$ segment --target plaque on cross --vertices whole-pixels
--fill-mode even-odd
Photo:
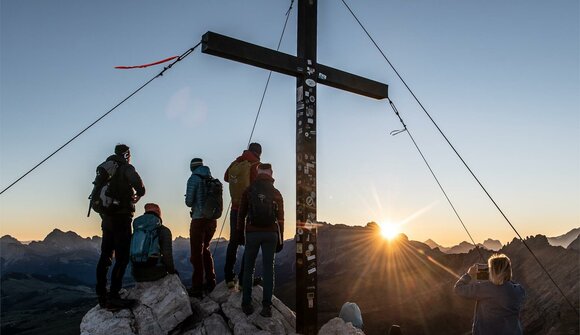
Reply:
[[[317,217],[316,202],[317,198],[316,179],[316,86],[322,84],[380,100],[388,97],[388,85],[317,63],[317,0],[298,0],[297,45],[297,57],[211,32],[207,32],[202,39],[202,52],[289,75],[296,77],[296,240],[296,331],[302,334],[317,334],[317,294],[318,290],[317,279]]]

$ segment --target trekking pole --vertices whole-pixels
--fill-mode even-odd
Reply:
[[[89,204],[88,208],[87,217],[90,217],[90,215],[92,207],[91,196],[89,196]]]

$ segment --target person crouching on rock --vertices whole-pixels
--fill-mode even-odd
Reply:
[[[251,303],[252,286],[255,263],[260,247],[262,251],[263,275],[264,275],[263,286],[262,310],[259,314],[265,317],[271,317],[272,296],[274,284],[274,253],[281,251],[283,246],[284,218],[283,199],[281,193],[273,186],[272,169],[271,164],[259,164],[257,177],[244,192],[241,199],[238,215],[237,226],[238,231],[245,232],[244,270],[242,294],[242,310],[247,315],[253,314],[254,309]]]
[[[133,233],[131,241],[131,249],[130,256],[132,264],[132,274],[136,282],[155,281],[164,277],[168,274],[177,274],[174,264],[172,249],[172,234],[169,228],[162,225],[161,211],[159,206],[154,203],[147,203],[144,207],[146,213],[136,218],[133,222]]]
[[[512,281],[512,270],[510,258],[503,254],[494,254],[489,258],[487,263],[488,273],[480,270],[484,269],[486,264],[474,264],[456,283],[454,289],[455,293],[464,298],[476,300],[476,305],[472,331],[474,335],[508,334],[521,335],[522,331],[519,316],[525,296],[525,291],[521,285]]]

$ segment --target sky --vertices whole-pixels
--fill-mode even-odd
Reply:
[[[367,1],[346,1],[411,88],[522,236],[541,234],[556,236],[580,226],[580,12],[579,1],[498,1]],[[265,0],[237,1],[86,1],[0,0],[0,189],[7,186],[163,69],[162,66],[133,70],[116,70],[114,66],[143,64],[178,55],[197,44],[205,32],[213,31],[275,50],[290,2]],[[189,210],[183,203],[190,159],[200,156],[220,180],[226,168],[246,147],[268,75],[266,70],[201,53],[199,48],[0,196],[0,235],[8,234],[24,241],[43,239],[52,229],[72,230],[85,237],[101,234],[99,216],[86,216],[95,169],[120,142],[131,146],[132,163],[143,179],[148,192],[136,208],[139,216],[146,201],[160,204],[165,222],[175,236],[188,236]],[[370,221],[395,223],[412,240],[432,239],[445,246],[469,239],[407,134],[389,135],[402,126],[386,102],[319,85],[317,103],[317,152],[318,220],[335,224],[364,225]],[[476,242],[492,237],[506,243],[516,236],[340,1],[331,0],[318,3],[318,62],[388,84],[391,98]],[[273,164],[275,183],[285,198],[286,238],[294,237],[295,221],[295,78],[273,73],[252,140],[263,144],[262,161]],[[296,55],[296,6],[292,9],[280,51]],[[221,235],[229,238],[228,223]]]

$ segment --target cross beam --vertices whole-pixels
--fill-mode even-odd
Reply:
[[[207,32],[202,39],[202,52],[270,70],[296,77],[296,236],[296,332],[303,334],[316,334],[318,330],[317,323],[318,304],[317,267],[318,258],[317,247],[317,215],[316,202],[317,198],[316,177],[316,87],[318,83],[377,99],[387,98],[388,86],[384,84],[317,63],[317,0],[298,0],[297,49],[297,57],[211,32]]]
[[[213,55],[251,65],[272,71],[296,77],[302,76],[305,72],[302,65],[305,61],[294,56],[246,42],[209,31],[202,38],[202,52]],[[388,95],[388,86],[382,83],[368,79],[343,71],[321,64],[317,64],[317,69],[318,75],[317,82],[322,84],[372,98],[379,99],[385,99]]]

